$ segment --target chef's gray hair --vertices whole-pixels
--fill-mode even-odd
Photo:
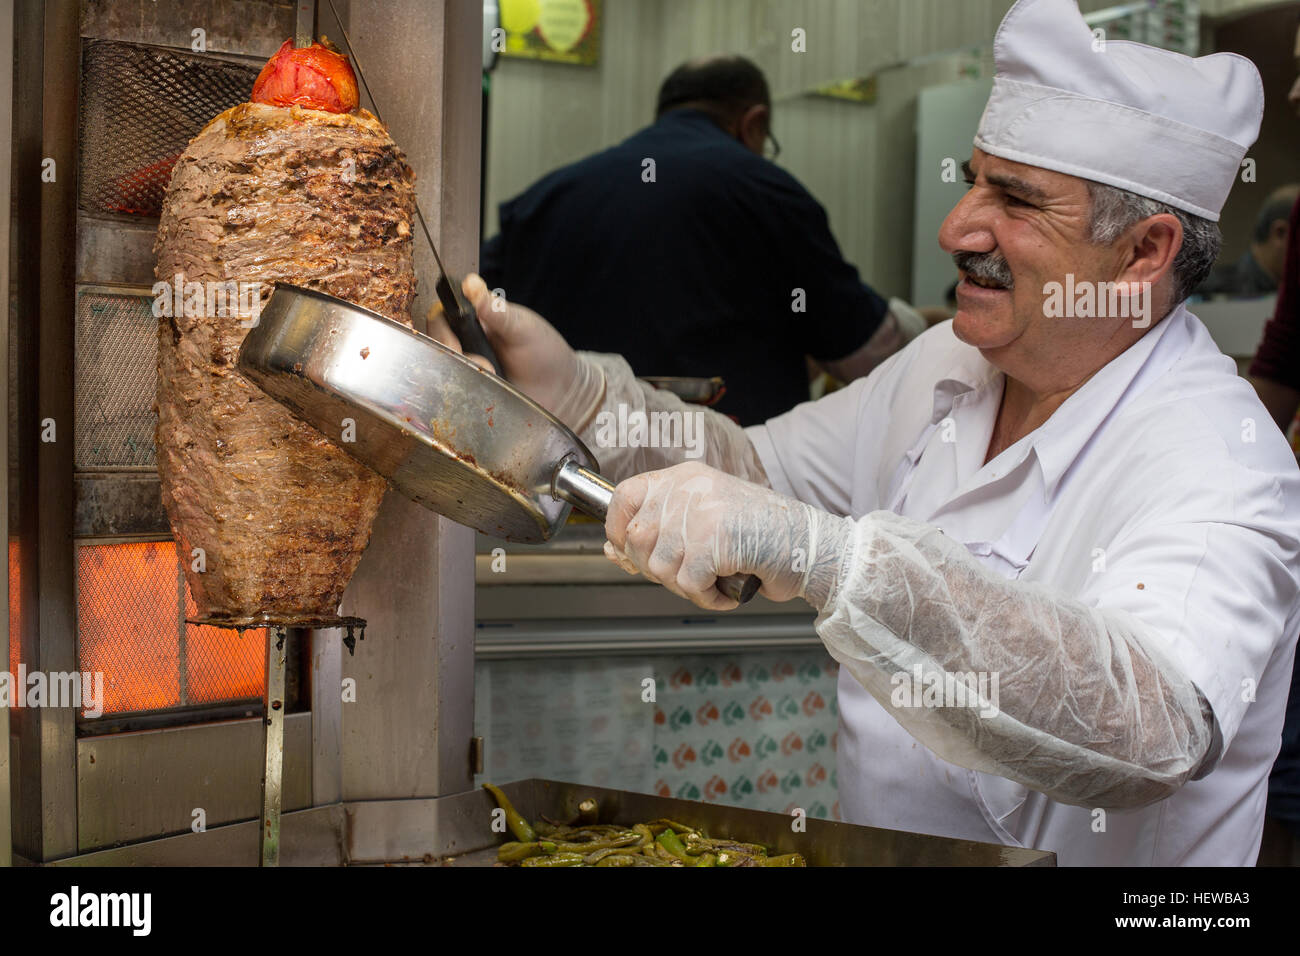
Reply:
[[[1173,304],[1181,303],[1206,279],[1218,257],[1221,245],[1221,235],[1218,224],[1168,205],[1109,185],[1087,181],[1092,207],[1090,238],[1095,243],[1108,244],[1115,241],[1123,232],[1142,220],[1164,213],[1175,215],[1183,228],[1183,242],[1173,264],[1174,289]]]

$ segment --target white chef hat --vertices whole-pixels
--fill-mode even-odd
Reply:
[[[1137,43],[1107,40],[1099,44],[1072,0],[1019,0],[1004,18],[994,41],[996,72],[993,89],[973,143],[988,154],[1118,187],[1216,222],[1245,155],[1258,136],[1264,105],[1263,85],[1256,67],[1241,55],[1222,53],[1196,58]]]

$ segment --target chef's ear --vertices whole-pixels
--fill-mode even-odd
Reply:
[[[770,107],[763,104],[752,105],[742,113],[737,125],[737,138],[752,152],[762,155],[770,124]]]
[[[1177,217],[1167,213],[1161,213],[1141,221],[1119,240],[1127,246],[1123,271],[1117,281],[1133,283],[1149,283],[1149,287],[1158,296],[1162,281],[1172,290],[1174,284],[1173,267],[1184,238],[1182,226]]]

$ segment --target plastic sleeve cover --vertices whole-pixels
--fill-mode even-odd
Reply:
[[[807,595],[819,612],[815,627],[830,653],[917,739],[950,763],[1011,779],[1063,803],[1089,807],[1137,808],[1169,796],[1196,773],[1212,752],[1215,717],[1204,697],[1164,650],[1160,638],[1127,612],[1087,606],[1039,584],[1005,579],[979,563],[962,544],[929,525],[879,510],[854,521],[810,509],[809,520],[824,526],[809,535],[842,555],[830,587]]]

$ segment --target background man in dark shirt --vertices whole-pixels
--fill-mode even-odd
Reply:
[[[821,206],[797,180],[763,156],[770,134],[771,102],[765,77],[755,65],[740,57],[717,57],[680,66],[664,81],[659,94],[656,122],[618,145],[549,174],[518,197],[500,205],[500,233],[483,246],[480,272],[491,287],[548,317],[574,348],[622,354],[639,376],[723,376],[728,390],[717,407],[746,425],[763,422],[808,398],[807,355],[842,382],[865,374],[925,328],[925,321],[900,300],[889,303],[861,281],[855,268],[843,259]]]
[[[1248,297],[1267,296],[1277,291],[1284,272],[1289,235],[1289,220],[1291,212],[1300,195],[1300,185],[1290,184],[1272,191],[1258,213],[1251,245],[1236,261],[1216,265],[1208,278],[1196,291],[1201,295],[1221,294]]]

